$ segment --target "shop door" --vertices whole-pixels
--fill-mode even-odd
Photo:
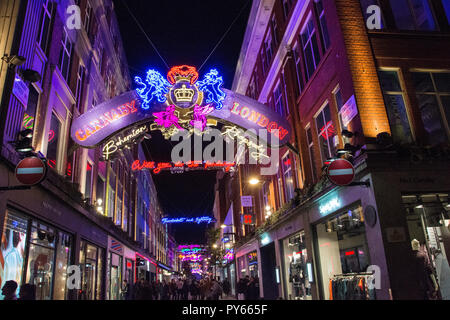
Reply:
[[[276,282],[276,266],[275,245],[276,244],[272,243],[260,249],[261,257],[262,276],[263,284],[264,299],[269,300],[276,300],[279,295],[278,290],[278,286]]]

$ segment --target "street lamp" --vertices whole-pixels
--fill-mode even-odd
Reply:
[[[225,229],[227,226],[224,224],[222,224],[221,227],[223,229]]]
[[[218,247],[217,244],[213,244],[213,248],[216,249]]]
[[[260,183],[260,180],[259,179],[254,177],[255,178],[251,178],[249,181],[250,184],[252,185],[256,185]]]

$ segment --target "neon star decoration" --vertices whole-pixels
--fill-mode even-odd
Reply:
[[[206,103],[213,104],[217,110],[221,110],[223,107],[223,102],[226,96],[225,92],[221,88],[223,84],[223,78],[221,77],[216,69],[211,69],[209,73],[204,76],[203,80],[198,82],[197,85],[200,91],[206,92]]]
[[[166,95],[169,91],[170,83],[156,70],[151,69],[147,71],[147,75],[144,83],[140,77],[136,76],[134,80],[139,85],[143,87],[136,89],[137,94],[142,98],[143,102],[141,106],[142,109],[146,110],[150,108],[150,103],[156,99],[158,102],[163,103],[167,101]]]

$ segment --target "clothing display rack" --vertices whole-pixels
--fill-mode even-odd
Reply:
[[[338,274],[333,276],[329,283],[330,296],[330,300],[375,300],[375,289],[368,286],[369,280],[368,278],[375,274],[372,272],[366,272],[362,273],[354,273]]]

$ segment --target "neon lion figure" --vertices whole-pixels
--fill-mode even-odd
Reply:
[[[221,89],[223,82],[223,78],[221,77],[216,69],[211,69],[209,73],[205,74],[203,80],[197,83],[198,88],[206,94],[206,103],[214,104],[216,110],[221,110],[223,107],[223,101],[227,95]]]
[[[147,71],[146,82],[145,84],[140,77],[136,76],[134,79],[137,84],[144,87],[135,89],[138,94],[144,101],[141,107],[146,110],[150,108],[150,103],[156,98],[158,102],[163,103],[168,99],[164,96],[169,92],[170,83],[157,71],[151,69]]]

